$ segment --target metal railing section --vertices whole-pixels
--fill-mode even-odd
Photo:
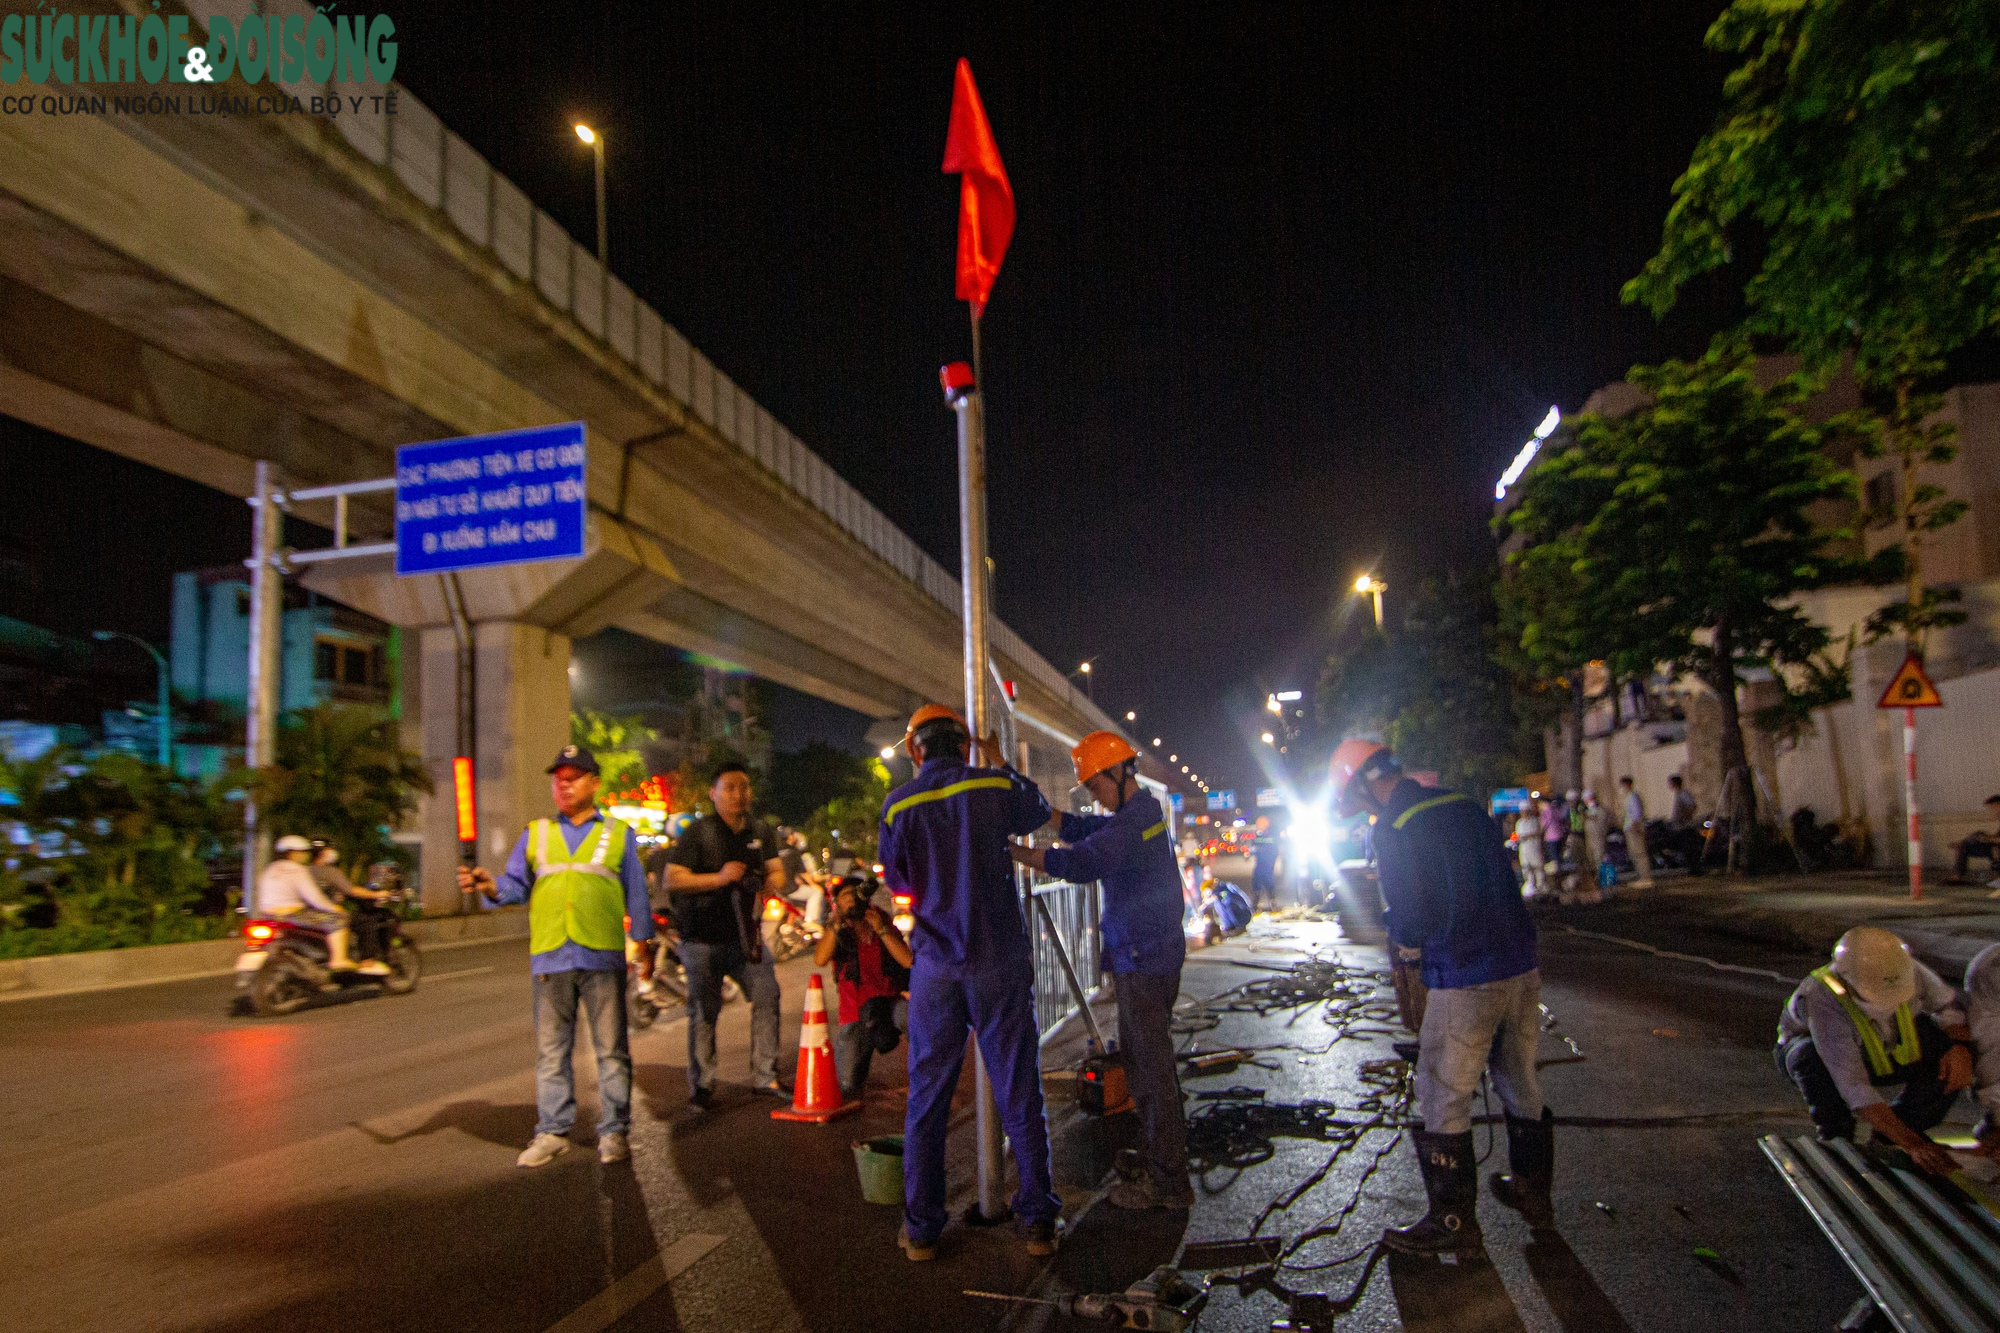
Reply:
[[[1954,1188],[1935,1185],[1915,1172],[1873,1162],[1846,1140],[1823,1144],[1810,1137],[1786,1138],[1770,1134],[1759,1141],[1762,1149],[1898,1333],[1975,1333],[1979,1330],[2000,1330],[2000,1221],[1984,1209],[1963,1201]]]
[[[1024,891],[1023,907],[1033,949],[1036,1019],[1044,1046],[1079,1010],[1057,952],[1057,945],[1065,952],[1086,995],[1093,999],[1100,993],[1099,955],[1100,885],[1047,881]]]

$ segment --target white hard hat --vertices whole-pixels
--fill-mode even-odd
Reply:
[[[312,851],[312,843],[304,837],[296,834],[289,834],[279,838],[274,845],[274,850],[282,854],[297,851]]]
[[[1894,1008],[1909,1002],[1916,994],[1915,964],[1904,941],[1888,930],[1872,926],[1850,928],[1835,946],[1832,966],[1836,975],[1847,984],[1862,1002],[1880,1008]]]

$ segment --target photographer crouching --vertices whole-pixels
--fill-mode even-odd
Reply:
[[[862,897],[865,880],[853,875],[838,884],[832,922],[815,947],[814,965],[834,964],[838,1002],[838,1025],[833,1044],[843,1100],[861,1099],[874,1053],[887,1054],[898,1046],[907,1030],[909,971],[913,954],[891,917],[892,900],[884,888],[873,900]]]

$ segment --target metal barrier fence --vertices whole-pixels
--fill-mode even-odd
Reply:
[[[1100,888],[1097,883],[1077,884],[1053,880],[1030,888],[1022,897],[1033,949],[1036,1019],[1044,1045],[1079,1011],[1056,950],[1059,943],[1088,997],[1095,999],[1101,987],[1098,965],[1099,950]]]

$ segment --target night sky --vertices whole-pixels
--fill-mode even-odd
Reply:
[[[612,269],[951,570],[958,567],[953,421],[936,388],[937,365],[969,354],[965,307],[952,297],[957,181],[939,174],[955,58],[969,57],[1016,191],[1019,225],[984,323],[998,613],[1062,669],[1094,657],[1098,701],[1192,760],[1214,785],[1257,786],[1253,739],[1266,690],[1311,686],[1321,657],[1365,615],[1349,589],[1368,567],[1390,582],[1389,613],[1421,577],[1486,560],[1492,482],[1552,402],[1569,409],[1635,362],[1695,350],[1730,314],[1728,281],[1696,291],[1666,327],[1617,301],[1617,289],[1656,247],[1671,183],[1713,117],[1724,67],[1700,43],[1722,0],[1704,3],[1198,7],[936,6],[923,10],[640,4],[419,9],[384,0],[402,32],[398,78],[580,239],[594,238],[590,158],[569,127],[582,118],[609,131]]]

